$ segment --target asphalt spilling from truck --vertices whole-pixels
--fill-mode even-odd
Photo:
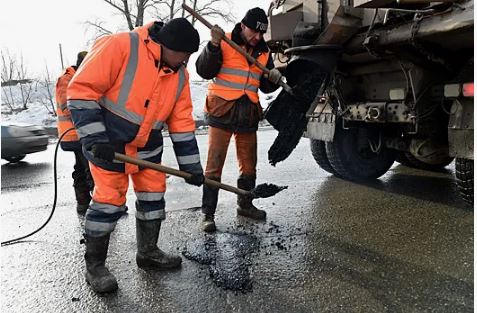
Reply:
[[[290,64],[291,71],[287,71],[287,80],[293,88],[294,93],[293,95],[283,90],[272,103],[270,107],[265,114],[265,118],[279,133],[268,152],[268,159],[270,164],[274,166],[279,162],[284,160],[290,155],[297,145],[306,127],[308,121],[306,114],[314,100],[320,87],[326,76],[326,74],[317,65],[307,61],[299,60]]]

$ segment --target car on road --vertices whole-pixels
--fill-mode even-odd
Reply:
[[[1,158],[13,163],[21,161],[28,154],[46,150],[48,143],[48,136],[46,130],[40,126],[16,123],[9,124],[1,124]]]

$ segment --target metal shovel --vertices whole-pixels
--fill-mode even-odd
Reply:
[[[267,198],[273,196],[282,190],[287,188],[287,186],[279,186],[272,184],[262,184],[258,185],[254,188],[252,190],[248,191],[213,180],[206,178],[205,177],[204,184],[231,192],[236,194],[253,198]],[[159,164],[135,158],[119,153],[115,153],[115,159],[119,161],[125,162],[140,166],[146,168],[152,169],[175,176],[183,178],[190,178],[192,174],[172,168]]]

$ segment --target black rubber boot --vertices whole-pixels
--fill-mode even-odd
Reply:
[[[214,217],[217,205],[218,199],[218,195],[219,189],[214,187],[209,186],[204,184],[203,187],[202,205],[202,209],[203,217],[201,221],[201,225],[202,229],[206,232],[212,232],[216,231],[216,227]],[[221,182],[220,181],[220,177],[206,177],[209,179]]]
[[[90,190],[90,188],[86,182],[75,182],[73,186],[74,188],[77,205],[76,208],[78,214],[83,215],[85,214],[87,209],[88,209],[91,199]]]
[[[94,182],[91,175],[89,168],[88,161],[83,155],[82,151],[74,151],[75,156],[75,160],[74,169],[72,173],[73,183],[77,204],[77,213],[81,215],[85,214],[91,200],[91,196],[90,192],[92,192],[94,187]]]
[[[262,210],[258,209],[253,205],[251,197],[243,196],[238,196],[237,203],[239,207],[237,210],[237,214],[243,216],[248,217],[252,219],[259,220],[266,220],[266,212]],[[255,176],[241,175],[237,181],[237,187],[244,190],[249,191],[255,188],[255,184],[256,178]]]
[[[182,258],[179,256],[168,254],[159,249],[157,245],[161,223],[160,219],[145,221],[136,218],[137,251],[136,258],[137,265],[141,268],[151,268],[159,270],[164,270],[177,268],[181,266]]]
[[[96,293],[104,293],[116,291],[118,288],[117,280],[109,271],[105,264],[108,249],[110,234],[100,237],[93,237],[85,235],[86,254],[85,252],[86,270],[85,276],[87,282]]]
[[[210,215],[206,214],[205,216],[204,214],[201,223],[201,224],[203,231],[208,232],[214,232],[216,231],[216,227],[214,217],[214,215]]]

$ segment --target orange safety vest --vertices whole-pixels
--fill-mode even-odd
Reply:
[[[258,104],[259,101],[258,90],[263,72],[261,69],[254,64],[249,64],[246,58],[224,41],[221,41],[221,47],[223,62],[221,68],[218,74],[208,86],[208,96],[217,96],[226,100],[235,100],[246,94],[251,101]],[[269,56],[269,51],[261,54],[257,57],[257,61],[263,65],[266,66]],[[226,36],[231,40],[231,33],[227,33]]]
[[[65,71],[58,79],[56,85],[56,102],[57,106],[56,110],[57,116],[57,123],[58,135],[59,137],[67,130],[74,127],[69,109],[67,107],[67,87],[69,83],[73,77],[76,71],[71,65]],[[79,148],[79,138],[75,129],[68,132],[62,139],[62,143],[77,143]]]
[[[192,115],[192,106],[187,69],[182,66],[176,73],[167,68],[158,69],[154,62],[161,59],[161,46],[151,41],[148,36],[149,25],[138,28],[131,32],[117,34],[100,38],[88,54],[68,88],[68,107],[73,111],[81,110],[81,117],[75,120],[78,133],[85,148],[94,139],[104,143],[104,139],[114,143],[123,142],[125,154],[142,159],[162,154],[162,138],[161,131],[166,123],[173,142],[176,134],[194,137],[195,124]],[[138,170],[137,166],[127,163],[124,171],[129,174]],[[89,160],[93,160],[88,150],[85,155]]]

